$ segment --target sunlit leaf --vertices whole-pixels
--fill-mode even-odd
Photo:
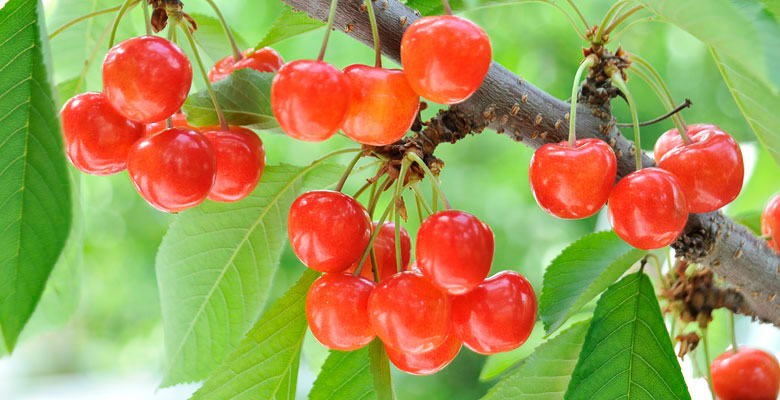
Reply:
[[[325,26],[324,22],[308,17],[304,12],[295,11],[292,7],[285,5],[279,15],[261,41],[254,47],[257,49],[274,44],[281,41]]]
[[[192,34],[200,48],[213,60],[219,60],[227,56],[232,55],[232,49],[230,44],[218,19],[213,17],[197,13],[193,13],[189,15],[197,22],[198,29]],[[247,43],[237,31],[231,28],[231,32],[242,51],[248,47]]]
[[[368,346],[358,350],[349,352],[332,351],[325,362],[320,373],[315,381],[309,396],[309,400],[325,400],[329,399],[350,400],[363,400],[376,399],[371,373],[369,369],[369,353]]]

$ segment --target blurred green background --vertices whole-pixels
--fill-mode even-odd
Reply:
[[[108,178],[73,173],[79,187],[80,213],[79,224],[84,246],[72,253],[77,261],[69,270],[57,270],[43,302],[13,356],[0,359],[0,399],[97,398],[157,398],[184,399],[198,386],[190,385],[155,392],[164,361],[160,308],[154,268],[155,252],[172,217],[148,206],[133,189],[125,172]],[[533,150],[490,131],[452,145],[441,145],[435,154],[447,163],[442,175],[443,187],[454,207],[470,212],[490,224],[497,238],[493,272],[512,268],[526,275],[539,293],[545,265],[571,242],[590,232],[607,228],[603,215],[579,221],[562,221],[545,214],[536,204],[527,185],[527,166]],[[733,215],[756,215],[770,195],[780,190],[780,170],[757,144],[705,47],[693,37],[670,25],[654,21],[637,25],[614,44],[646,57],[663,75],[678,103],[687,97],[695,104],[683,114],[687,122],[707,122],[719,125],[743,143],[749,180],[740,198],[726,211]],[[463,14],[483,27],[490,35],[496,60],[535,85],[562,99],[569,98],[573,75],[581,59],[583,44],[560,12],[542,3],[519,4],[475,9]],[[114,16],[102,16],[76,26],[51,41],[55,81],[65,89],[75,84],[84,70],[81,90],[101,90],[99,66],[108,44],[96,45]],[[414,377],[395,371],[395,386],[400,399],[477,399],[496,381],[478,381],[485,358],[464,349],[452,365],[432,377]],[[246,46],[259,42],[284,5],[276,0],[216,0],[225,15]],[[261,132],[269,164],[288,163],[302,166],[332,150],[352,145],[349,140],[339,136],[319,144],[296,142],[284,136]],[[96,9],[114,6],[119,0],[43,0],[49,32],[76,17]],[[338,32],[333,36],[325,59],[339,67],[373,61],[372,50]],[[319,49],[322,29],[282,42],[274,47],[288,60],[314,57]],[[305,342],[298,397],[304,398],[327,352],[309,336]],[[774,328],[758,326],[738,317],[738,340],[777,352],[780,337]],[[640,79],[630,79],[629,86],[639,105],[640,120],[650,120],[666,110]],[[282,294],[297,278],[304,268],[287,248],[274,284],[274,298]],[[727,319],[720,313],[710,331],[713,354],[717,354],[727,346]],[[144,27],[140,6],[120,25],[119,38],[140,34]],[[593,24],[602,17],[611,1],[577,1]],[[644,148],[651,149],[656,137],[673,126],[666,122],[642,129]],[[185,12],[214,16],[205,1],[187,0]],[[628,107],[617,100],[613,107],[619,121],[630,122]],[[411,208],[407,228],[413,237],[420,222]],[[352,194],[363,181],[357,176],[349,180],[346,191]],[[689,380],[695,389],[707,391],[701,380]],[[195,89],[204,87],[196,74]],[[84,59],[95,59],[86,69]],[[225,42],[223,56],[231,52]],[[690,377],[691,365],[683,366]]]

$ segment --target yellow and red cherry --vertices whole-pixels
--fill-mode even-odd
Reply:
[[[108,175],[120,172],[126,169],[128,153],[135,142],[144,136],[144,125],[127,119],[111,107],[104,95],[97,92],[87,92],[75,96],[67,101],[61,111],[61,116],[63,132],[67,157],[75,167],[83,172],[95,175]]]
[[[454,334],[450,334],[442,344],[429,351],[418,353],[407,353],[396,350],[389,346],[384,346],[389,359],[398,369],[407,373],[415,375],[431,375],[441,370],[451,363],[459,352],[462,346],[461,342],[456,338]]]
[[[161,132],[166,129],[166,120],[162,120],[157,122],[145,124],[145,136],[150,136]],[[172,121],[172,127],[176,128],[180,128],[197,129],[189,125],[186,119],[186,115],[181,112],[177,112],[171,117]]]
[[[775,357],[762,350],[740,347],[736,353],[728,351],[715,358],[711,364],[712,385],[715,393],[720,400],[776,400],[780,391],[780,365]]]
[[[395,224],[391,222],[385,222],[382,226],[374,242],[373,247],[375,253],[378,273],[380,282],[389,278],[398,272],[397,267],[395,231]],[[408,268],[411,256],[411,240],[407,230],[400,226],[402,268],[405,270]],[[371,267],[371,260],[367,258],[361,271],[360,276],[369,280],[374,280],[373,271]],[[357,263],[347,270],[348,273],[354,273]],[[372,223],[372,229],[377,229],[377,220]]]
[[[262,140],[253,132],[249,129],[237,126],[231,126],[229,132],[223,131],[218,127],[204,128],[202,131],[210,141],[215,150],[217,165],[215,182],[208,196],[210,200],[222,202],[233,202],[238,201],[246,197],[253,191],[260,181],[265,165],[266,156]]]
[[[768,238],[768,243],[769,247],[780,253],[780,193],[771,198],[762,212],[761,223],[761,233]]]
[[[685,145],[677,127],[663,133],[657,140],[654,147],[654,153],[653,155],[656,163],[659,163],[662,157],[670,150]],[[706,129],[721,130],[718,126],[711,124],[706,124],[701,123],[688,125],[686,128],[687,135],[691,138],[700,132]]]
[[[277,51],[269,47],[265,47],[256,51],[251,48],[242,52],[243,58],[236,63],[232,55],[226,57],[217,62],[208,73],[208,78],[210,82],[215,82],[224,79],[233,71],[244,68],[250,68],[262,72],[274,72],[279,70],[284,64],[283,58]]]
[[[306,318],[313,335],[322,344],[331,349],[343,351],[350,351],[358,349],[371,342],[376,336],[370,322],[368,312],[368,305],[369,297],[375,285],[372,281],[346,274],[335,273],[323,275],[315,281],[309,290],[306,299]]]

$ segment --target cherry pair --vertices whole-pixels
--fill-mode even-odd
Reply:
[[[775,357],[762,350],[740,347],[736,352],[728,351],[715,358],[711,364],[711,373],[713,389],[719,400],[776,400],[780,391],[780,365]]]

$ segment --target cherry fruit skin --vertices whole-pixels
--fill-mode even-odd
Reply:
[[[634,247],[647,250],[660,248],[671,244],[681,233],[687,221],[689,212],[684,192],[678,178],[669,172],[658,168],[646,168],[627,175],[616,184],[610,195],[608,203],[608,217],[611,225],[618,236]]]
[[[350,83],[346,76],[335,67],[325,62],[309,60],[297,60],[284,65],[274,77],[271,89],[271,100],[273,113],[284,132],[295,139],[312,142],[324,141],[334,135],[343,125],[350,107]]]
[[[131,121],[126,118],[113,109],[103,94],[95,92],[87,92],[75,96],[67,101],[61,111],[62,126],[67,156],[73,165],[83,172],[96,175],[110,175],[124,170],[127,165],[127,158],[129,151],[133,144],[143,136],[144,130],[143,124]]]
[[[617,161],[613,149],[606,143],[597,139],[581,139],[576,141],[575,147],[569,147],[567,142],[547,144],[537,149],[531,160],[529,170],[529,181],[532,192],[537,202],[544,211],[556,217],[567,219],[578,219],[592,216],[604,206],[614,185],[617,169]]]
[[[104,92],[114,108],[127,118],[136,121],[147,123],[157,122],[169,117],[181,108],[188,95],[192,81],[192,68],[190,62],[184,52],[172,42],[156,36],[141,36],[126,40],[114,46],[107,54],[103,63],[103,78]]]
[[[685,145],[676,127],[663,133],[657,140],[654,147],[654,159],[658,164],[665,154],[672,149]],[[702,131],[708,129],[717,130],[721,130],[717,125],[699,123],[686,126],[686,131],[689,137],[690,138]]]
[[[375,253],[378,270],[378,274],[380,282],[389,278],[397,272],[397,263],[395,243],[395,224],[391,222],[385,222],[382,226],[374,242],[373,247]],[[411,240],[407,230],[400,226],[401,250],[401,256],[403,271],[408,269],[411,256]],[[370,258],[367,258],[361,271],[360,276],[373,281],[374,277]],[[346,271],[349,273],[353,273],[357,265],[357,262]],[[372,223],[372,230],[377,229],[377,220]]]
[[[371,221],[365,208],[353,198],[342,193],[333,191],[320,190],[307,192],[296,199],[290,208],[288,222],[288,234],[292,248],[300,260],[310,268],[320,272],[333,273],[344,271],[359,260],[370,239],[371,231]]]
[[[431,350],[417,354],[411,353],[406,353],[396,350],[388,346],[384,346],[389,359],[399,370],[416,375],[431,375],[441,370],[451,363],[459,352],[462,346],[461,342],[451,333],[442,344]]]
[[[210,200],[222,202],[235,202],[247,197],[255,188],[260,181],[265,165],[266,156],[262,140],[255,133],[248,129],[232,125],[228,133],[217,127],[206,129],[202,131],[210,141],[215,151],[217,163],[216,177],[215,182],[208,196]]]
[[[711,372],[714,391],[720,400],[776,400],[780,391],[780,366],[773,356],[761,350],[742,347],[735,353],[731,351],[722,354],[713,360],[711,364]]]
[[[334,273],[323,275],[315,281],[308,291],[306,302],[306,316],[310,329],[317,340],[327,348],[343,351],[351,351],[361,348],[373,340],[376,336],[369,320],[368,309],[369,297],[375,286],[374,282],[347,274]]]
[[[172,128],[140,140],[132,147],[128,156],[128,170],[132,183],[144,199],[157,209],[168,212],[179,212],[197,205],[206,199],[215,180],[216,172],[216,155],[210,141],[201,133],[192,129]]]
[[[432,350],[444,343],[450,331],[450,300],[446,294],[434,286],[421,274],[410,271],[403,271],[380,283],[373,291],[369,299],[369,315],[376,334],[381,338],[385,345],[404,353],[420,353]]]
[[[761,227],[762,235],[769,237],[768,243],[769,247],[774,249],[780,253],[780,194],[777,194],[768,202],[762,214],[761,223]]]
[[[385,69],[361,65],[351,65],[344,69],[344,73],[349,80],[351,89],[350,107],[348,116],[342,128],[345,134],[358,143],[379,146],[390,144],[395,142],[402,138],[411,127],[417,115],[419,108],[419,97],[408,83],[404,71],[396,69]]]
[[[493,354],[513,350],[525,342],[533,329],[537,313],[537,300],[531,284],[519,273],[512,271],[503,271],[486,280],[468,293],[452,297],[452,320],[456,336],[462,341],[465,346],[480,354]]]
[[[447,210],[433,214],[422,223],[418,231],[416,245],[416,261],[422,273],[435,285],[450,294],[455,295],[467,292],[481,283],[487,276],[490,270],[494,253],[494,236],[489,226],[470,214],[456,210]]]
[[[490,67],[492,59],[492,52],[489,38],[482,28],[470,21],[456,16],[433,16],[421,18],[413,23],[404,33],[401,44],[401,58],[404,70],[411,86],[419,95],[431,101],[442,104],[455,104],[463,101],[472,95],[481,85]]]
[[[284,64],[283,58],[277,51],[269,47],[265,47],[256,51],[251,48],[242,52],[243,58],[236,63],[232,55],[226,57],[217,62],[208,73],[208,78],[210,82],[215,82],[224,79],[233,71],[244,68],[250,68],[262,72],[274,72],[279,70]]]
[[[161,132],[166,129],[166,120],[162,120],[157,122],[145,124],[145,136],[150,136]],[[172,121],[172,127],[176,128],[180,128],[197,129],[189,125],[186,119],[186,115],[184,113],[178,112],[171,117]]]

